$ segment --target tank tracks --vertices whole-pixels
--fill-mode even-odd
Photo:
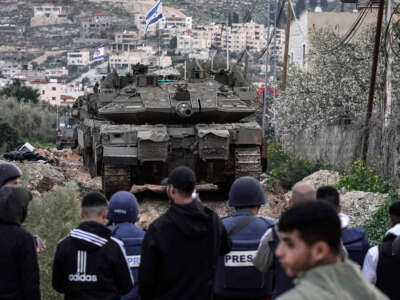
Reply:
[[[102,183],[102,187],[103,191],[107,198],[111,197],[112,194],[118,191],[127,190],[125,191],[130,191],[132,184],[132,172],[130,166],[121,165],[103,164]]]
[[[242,146],[235,149],[235,178],[243,176],[252,176],[259,180],[262,171],[260,146]]]

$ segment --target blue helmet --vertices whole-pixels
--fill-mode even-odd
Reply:
[[[235,180],[230,188],[228,204],[232,207],[244,207],[257,206],[262,205],[266,203],[266,197],[263,189],[259,181],[254,178],[255,177],[246,176],[245,177],[241,177]]]
[[[117,223],[128,222],[134,223],[139,220],[138,214],[139,216],[139,206],[136,197],[132,193],[125,191],[121,191],[115,193],[112,195],[108,205],[108,209],[107,220]]]

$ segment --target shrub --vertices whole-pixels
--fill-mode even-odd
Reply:
[[[379,244],[382,240],[386,232],[389,228],[389,213],[388,213],[390,205],[396,201],[399,201],[400,199],[398,192],[393,189],[389,191],[389,195],[386,200],[385,204],[380,207],[373,215],[369,221],[364,225],[368,239],[372,247],[373,246]]]
[[[338,185],[338,189],[344,187],[349,191],[355,191],[373,192],[386,193],[391,189],[391,184],[385,181],[377,175],[377,172],[371,167],[366,165],[361,161],[357,160],[359,161],[355,161],[349,169],[345,170],[343,176],[341,176]]]
[[[311,162],[304,159],[299,156],[292,156],[283,152],[281,145],[278,143],[273,142],[268,144],[268,162],[267,177],[269,174],[268,183],[279,182],[284,188],[289,189],[296,183],[305,177],[319,170],[324,167],[320,163],[316,162]]]
[[[39,260],[41,283],[42,298],[55,300],[63,298],[57,292],[53,290],[51,285],[52,273],[52,265],[56,247],[59,240],[70,232],[79,222],[78,187],[75,183],[70,182],[63,186],[58,186],[53,191],[43,194],[40,198],[35,197],[30,204],[28,210],[28,217],[25,224],[26,229],[32,233],[38,235],[44,242],[47,248],[43,253],[39,254]]]
[[[19,103],[13,98],[6,99],[0,97],[0,124],[8,124],[3,126],[8,126],[8,129],[0,130],[0,145],[2,137],[9,141],[13,142],[13,139],[8,139],[7,136],[11,135],[14,139],[19,138],[19,141],[40,142],[55,143],[57,112],[56,108],[44,102],[34,103],[29,102],[25,103],[21,102]]]

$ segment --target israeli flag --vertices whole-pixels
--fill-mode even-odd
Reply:
[[[93,62],[96,61],[103,60],[104,58],[104,45],[99,45],[101,46],[98,46],[93,55]]]
[[[162,11],[162,2],[163,1],[159,0],[147,14],[146,17],[146,27],[145,31],[147,31],[148,27],[156,23],[163,18]]]

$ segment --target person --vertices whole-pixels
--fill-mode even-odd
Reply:
[[[400,299],[400,289],[397,280],[400,268],[400,202],[399,201],[392,203],[389,209],[389,214],[390,218],[389,222],[390,228],[386,233],[382,243],[378,246],[371,247],[366,255],[362,271],[366,277],[371,283],[376,284],[377,287],[392,299]]]
[[[20,180],[22,173],[19,167],[11,163],[5,163],[7,162],[3,163],[0,163],[0,187],[1,187],[7,184],[12,185],[17,185],[21,183]]]
[[[279,237],[277,233],[277,226],[274,226],[265,233],[261,240],[259,247],[253,260],[254,265],[260,272],[267,272],[272,269],[274,274],[274,280],[273,299],[277,298],[280,295],[294,286],[292,278],[287,275],[274,254],[274,252],[278,245],[279,241]],[[312,185],[306,182],[297,182],[292,189],[292,194],[288,201],[288,206],[290,207],[316,200],[316,190]]]
[[[28,190],[16,185],[5,185],[0,190],[0,293],[0,299],[24,300],[26,299],[41,300],[40,291],[39,269],[36,250],[33,236],[20,226],[27,215],[28,204],[32,199],[32,195]]]
[[[362,267],[365,256],[370,246],[363,227],[359,226],[355,228],[350,228],[348,227],[350,219],[347,215],[341,212],[340,196],[336,188],[329,186],[322,186],[318,188],[316,193],[317,201],[324,201],[329,204],[337,211],[339,218],[341,222],[342,232],[342,241],[347,251],[349,258],[355,262]]]
[[[196,179],[193,171],[185,166],[179,166],[171,171],[168,178],[166,191],[171,203],[167,211],[150,225],[143,241],[141,257],[141,263],[139,269],[139,293],[142,300],[157,299],[167,300],[172,299],[177,300],[181,299],[202,300],[212,299],[213,293],[213,285],[218,257],[227,254],[231,249],[231,242],[224,227],[217,214],[210,209],[202,205],[200,201],[196,199],[195,188]]]
[[[252,259],[258,247],[261,238],[267,230],[273,226],[275,222],[271,219],[256,217],[261,205],[264,205],[266,201],[265,194],[259,181],[252,177],[247,176],[236,179],[232,185],[229,194],[228,205],[235,208],[236,212],[232,216],[221,219],[232,241],[232,251],[219,259],[214,290],[217,300],[240,299],[244,300],[249,299],[255,300],[270,299],[272,292],[272,272],[262,273],[255,268],[252,263]]]
[[[280,241],[275,253],[288,275],[297,278],[295,287],[278,297],[277,300],[319,300],[323,299],[370,300],[384,300],[388,298],[375,287],[367,281],[361,272],[359,266],[346,258],[342,260],[341,251],[341,227],[339,218],[336,211],[329,205],[321,201],[307,203],[293,206],[283,213],[279,219],[278,226]]]
[[[112,195],[109,202],[107,219],[112,223],[108,227],[111,231],[113,236],[123,242],[125,251],[126,250],[128,263],[134,280],[134,287],[128,294],[121,297],[122,300],[139,300],[138,289],[138,269],[140,262],[141,247],[145,233],[141,228],[134,224],[139,220],[139,206],[136,198],[132,193],[125,191],[119,191]]]
[[[57,292],[65,294],[65,299],[69,300],[80,299],[88,299],[119,300],[121,295],[127,294],[133,287],[133,280],[129,269],[124,251],[122,242],[111,236],[111,232],[107,227],[103,225],[107,215],[107,200],[102,194],[95,192],[89,192],[83,198],[81,204],[81,215],[83,222],[67,236],[58,243],[54,259],[52,283],[53,287]]]

